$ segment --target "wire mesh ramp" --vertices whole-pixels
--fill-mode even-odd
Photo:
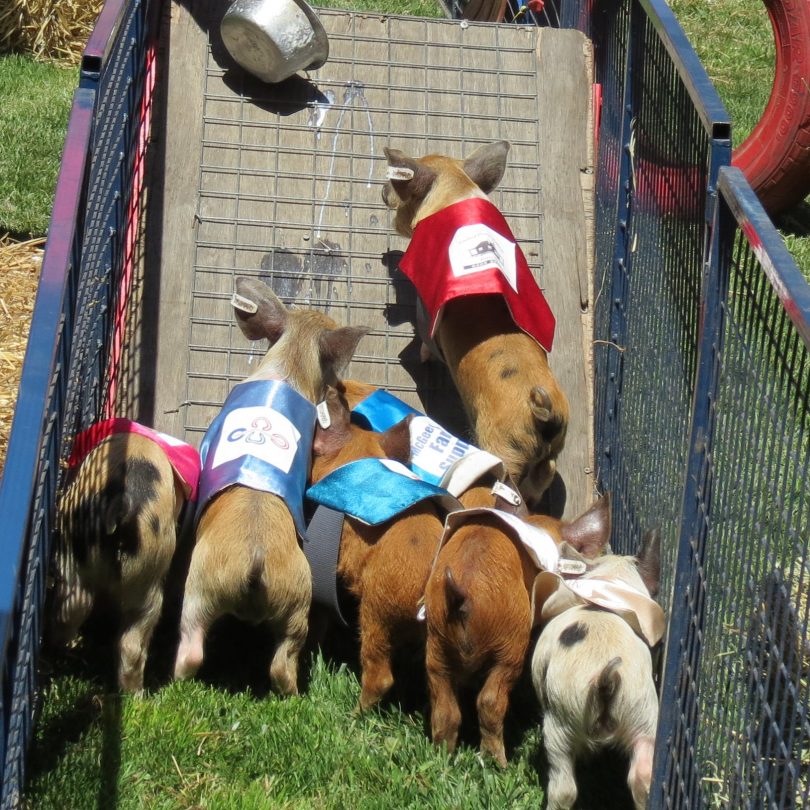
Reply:
[[[372,328],[346,375],[383,386],[463,435],[466,431],[462,409],[446,370],[436,362],[421,363],[414,331],[415,295],[396,265],[408,242],[396,235],[380,195],[385,173],[384,146],[390,145],[416,156],[436,151],[462,158],[479,145],[498,139],[510,140],[509,169],[493,200],[506,216],[559,321],[551,361],[574,409],[561,471],[570,515],[591,501],[591,434],[588,312],[590,307],[591,70],[589,44],[579,32],[318,10],[330,39],[330,59],[319,71],[272,85],[253,79],[233,63],[218,38],[220,10],[211,3],[173,7],[169,35],[168,74],[156,112],[156,140],[150,178],[144,276],[155,306],[144,306],[144,333],[155,337],[134,342],[142,355],[137,365],[154,378],[154,389],[143,379],[134,410],[159,428],[197,443],[234,384],[249,374],[266,346],[252,346],[236,328],[229,300],[237,275],[259,277],[286,302],[324,310],[342,324],[365,324]]]

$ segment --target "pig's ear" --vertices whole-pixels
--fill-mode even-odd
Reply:
[[[561,526],[561,536],[563,540],[572,546],[588,558],[593,558],[602,553],[610,538],[611,525],[610,496],[607,492],[585,512],[574,520]]]
[[[404,203],[412,198],[422,199],[426,196],[437,176],[435,172],[418,161],[405,155],[402,151],[396,149],[384,148],[384,152],[388,162],[388,172],[387,176],[398,196]]]
[[[249,340],[268,339],[272,345],[281,337],[287,324],[288,312],[284,304],[267,285],[260,281],[239,276],[236,280],[236,291],[231,301],[240,329]]]
[[[330,424],[328,428],[321,427],[320,423],[317,423],[313,440],[313,456],[319,456],[328,455],[338,451],[348,441],[350,433],[350,413],[345,400],[333,386],[327,386],[324,400],[329,414]]]
[[[636,557],[636,567],[651,596],[655,598],[659,592],[660,580],[660,562],[661,546],[660,529],[656,528],[645,533],[640,550]]]
[[[547,390],[543,386],[533,386],[529,394],[529,404],[532,414],[539,424],[539,429],[542,436],[546,441],[551,442],[560,434],[564,435],[567,426],[564,418],[557,408],[555,409],[553,401]]]
[[[498,141],[480,147],[473,152],[463,163],[464,172],[487,194],[494,190],[502,180],[506,167],[507,154],[510,148],[509,141]]]
[[[399,461],[404,464],[409,464],[411,456],[410,425],[413,415],[409,413],[405,418],[382,434],[380,438],[380,445],[387,458]]]
[[[324,330],[319,336],[319,345],[320,357],[324,368],[331,368],[338,377],[351,360],[361,338],[370,331],[370,327],[362,326],[342,327]]]

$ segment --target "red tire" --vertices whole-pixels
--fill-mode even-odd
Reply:
[[[810,193],[810,0],[764,0],[774,32],[776,61],[774,82],[770,97],[762,117],[750,135],[733,153],[733,164],[741,169],[771,217],[797,204]]]

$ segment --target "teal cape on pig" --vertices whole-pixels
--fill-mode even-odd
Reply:
[[[315,406],[284,382],[276,380],[254,380],[237,384],[228,396],[221,410],[208,429],[200,447],[202,466],[196,519],[199,520],[209,500],[226,488],[236,484],[276,495],[283,499],[292,514],[299,537],[304,535],[303,497],[306,487],[316,416]]]
[[[315,503],[344,513],[370,525],[377,525],[391,519],[421,501],[432,498],[437,499],[448,512],[462,507],[446,490],[415,477],[403,464],[385,459],[368,458],[351,462],[338,468],[307,490],[307,497]]]
[[[378,432],[384,432],[412,413],[415,418],[410,427],[411,445],[411,468],[422,480],[432,484],[439,484],[450,467],[461,458],[478,450],[474,446],[456,437],[436,422],[384,390],[379,389],[355,406],[352,412],[352,421],[365,428]]]

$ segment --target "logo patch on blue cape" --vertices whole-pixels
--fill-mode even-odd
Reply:
[[[315,421],[315,406],[285,383],[277,380],[253,380],[236,385],[206,433],[200,448],[202,464],[197,520],[211,498],[226,488],[236,484],[277,495],[283,499],[290,510],[300,536],[304,533],[303,499],[307,479]]]
[[[492,473],[500,482],[506,478],[506,469],[501,459],[458,438],[433,420],[384,390],[378,389],[355,406],[352,412],[352,421],[364,428],[379,432],[388,430],[410,414],[415,415],[410,424],[411,468],[424,482],[437,485],[456,497],[461,495],[487,473]],[[499,493],[516,505],[521,502],[520,495],[509,488],[509,496]]]
[[[460,503],[445,490],[420,479],[401,463],[387,459],[369,458],[351,462],[338,468],[307,490],[307,497],[314,502],[345,513],[370,525],[377,525],[395,517],[418,502],[428,499],[437,499],[442,507],[448,511],[462,508]]]
[[[384,390],[379,389],[355,406],[351,418],[361,426],[382,433],[397,424],[409,414],[414,416],[410,426],[411,452],[411,468],[422,480],[438,486],[448,471],[459,459],[477,450],[474,446],[456,437],[436,422]]]

